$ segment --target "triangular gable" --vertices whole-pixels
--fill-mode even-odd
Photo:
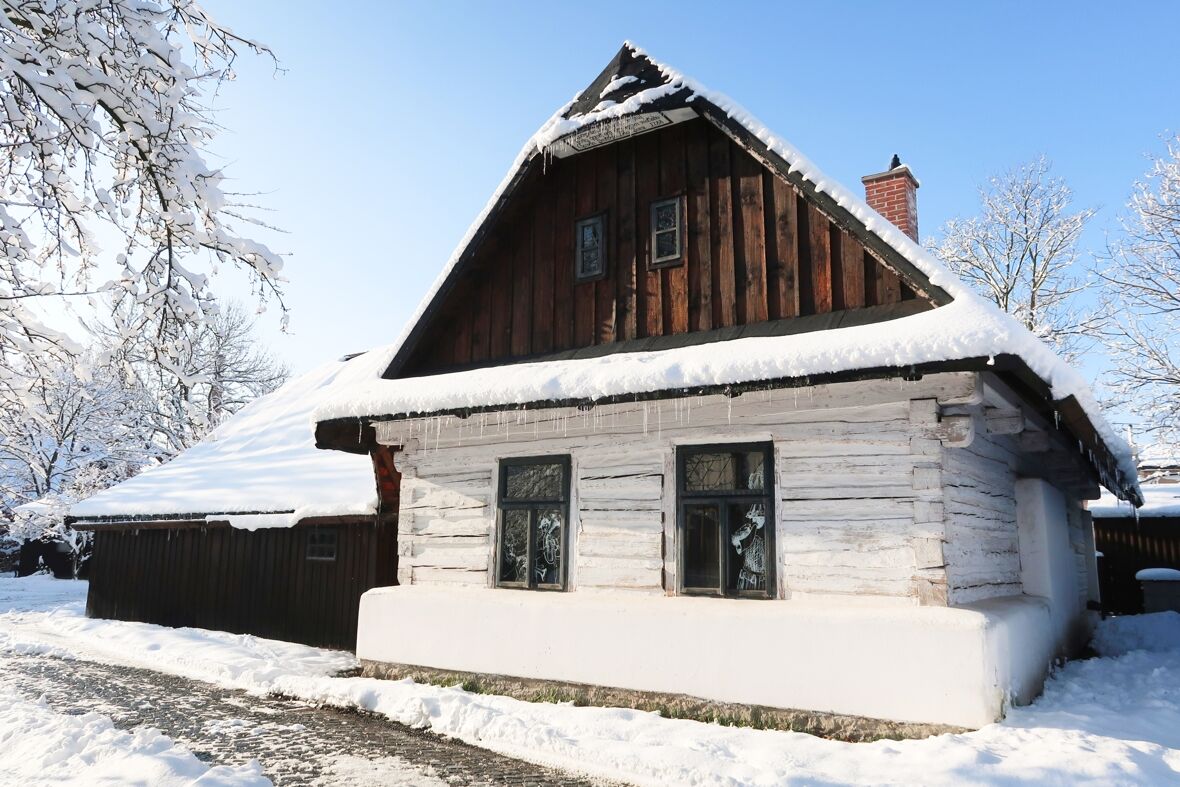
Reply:
[[[856,265],[840,257],[851,259],[864,252],[866,278],[878,275],[928,306],[948,303],[952,297],[902,254],[886,236],[892,226],[862,204],[858,213],[835,185],[816,177],[814,168],[800,155],[783,156],[783,143],[735,110],[733,103],[652,60],[628,43],[578,97],[547,122],[526,146],[503,184],[468,234],[409,327],[384,378],[394,378],[491,361],[543,357],[555,351],[584,349],[587,345],[609,343],[615,351],[648,348],[650,343],[625,345],[625,340],[665,339],[661,334],[681,334],[812,313],[823,313],[844,308],[839,302],[801,311],[787,304],[776,311],[773,304],[765,315],[754,310],[736,320],[722,316],[703,325],[681,316],[675,325],[645,329],[641,315],[638,329],[627,330],[644,308],[644,266],[633,262],[639,282],[611,282],[612,292],[604,294],[600,283],[589,317],[571,318],[591,332],[562,344],[559,325],[541,324],[541,331],[554,331],[559,339],[492,347],[509,330],[513,321],[540,321],[527,304],[515,307],[511,294],[497,302],[492,281],[478,270],[477,257],[499,253],[510,257],[520,252],[498,247],[497,228],[536,196],[539,182],[557,177],[567,158],[581,158],[580,167],[612,143],[622,141],[644,147],[647,132],[664,131],[679,124],[695,135],[694,126],[707,125],[714,145],[718,138],[734,147],[733,167],[752,161],[790,186],[779,199],[800,197],[813,211],[810,222],[814,228],[817,214],[834,228],[832,254],[834,267]],[[553,283],[561,290],[560,270],[548,284],[539,272],[536,289],[526,301],[551,298]],[[579,213],[575,194],[572,206],[560,204],[560,197],[550,194],[546,208],[566,212],[562,220],[570,223]],[[664,288],[684,288],[681,298],[697,297],[677,272],[664,275]],[[753,287],[775,287],[773,259],[763,265],[771,271],[753,279]],[[636,196],[657,197],[676,188],[656,185],[643,194],[641,183]],[[892,298],[875,302],[870,297],[849,302],[849,307],[886,305]],[[616,297],[631,297],[637,285],[639,304],[606,302]],[[799,232],[807,232],[808,213],[799,213]],[[576,304],[557,304],[558,314],[573,313]],[[640,147],[635,155],[637,170],[646,159]],[[448,331],[452,323],[467,323],[469,312],[477,326],[460,325]],[[887,319],[892,313],[884,309],[870,319]],[[441,359],[422,360],[442,347]],[[733,292],[713,293],[722,300],[733,299]],[[631,226],[633,243],[644,240]],[[507,287],[532,286],[518,279]],[[495,324],[497,319],[509,321],[507,329]],[[451,345],[462,345],[462,352],[451,353]],[[477,358],[467,352],[473,341]],[[481,309],[489,316],[479,325]],[[726,334],[698,339],[730,338]],[[833,282],[840,300],[840,282]],[[774,242],[768,231],[765,244]]]

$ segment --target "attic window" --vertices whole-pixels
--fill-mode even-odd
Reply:
[[[582,282],[595,280],[606,276],[607,257],[605,212],[578,220],[575,227],[575,281]]]
[[[313,561],[335,561],[337,556],[337,530],[332,528],[312,528],[308,530],[306,559]]]
[[[684,199],[680,196],[658,200],[652,203],[650,220],[651,232],[651,261],[649,267],[670,267],[680,264],[683,260]]]

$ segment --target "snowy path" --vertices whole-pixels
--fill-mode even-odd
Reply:
[[[1070,663],[1047,683],[1044,695],[1029,707],[1012,709],[1005,720],[975,732],[916,740],[851,744],[797,733],[723,727],[622,709],[533,703],[404,681],[337,676],[357,663],[350,654],[225,633],[84,618],[85,583],[0,579],[0,660],[28,657],[59,672],[43,676],[50,686],[70,680],[66,673],[76,669],[87,687],[144,669],[154,682],[194,681],[181,694],[205,698],[190,708],[191,721],[169,728],[180,744],[159,736],[117,740],[113,763],[152,760],[144,766],[180,773],[204,765],[179,745],[188,740],[195,750],[215,752],[220,769],[208,770],[199,783],[252,784],[261,777],[243,766],[249,735],[285,737],[279,749],[260,756],[278,761],[298,753],[302,734],[314,760],[323,750],[354,758],[315,765],[350,784],[363,784],[365,768],[390,768],[383,777],[391,783],[405,764],[364,758],[411,752],[378,740],[372,749],[360,741],[325,750],[330,733],[298,719],[332,715],[362,726],[372,722],[416,740],[430,741],[476,763],[474,772],[484,777],[506,757],[594,777],[645,785],[775,786],[784,784],[1007,785],[1180,785],[1180,613],[1163,613],[1106,620],[1100,626],[1093,647],[1103,657]],[[4,712],[5,696],[22,684],[20,668],[10,686],[0,679],[0,782],[9,768]],[[376,713],[405,727],[358,715],[321,710],[301,716],[307,706],[267,698],[276,693],[313,703]],[[406,756],[421,784],[431,777],[460,781],[428,757]],[[64,722],[78,718],[60,714],[46,721],[60,745],[76,748],[77,731]],[[149,710],[106,700],[98,712],[134,723],[130,714]],[[100,717],[90,723],[99,745],[112,736]],[[28,717],[54,716],[48,709],[25,704]],[[272,730],[267,724],[302,724],[305,730]],[[553,776],[536,776],[501,783],[542,783]],[[153,692],[131,686],[128,703]],[[140,784],[180,784],[176,779],[152,778]],[[278,714],[250,712],[279,702]],[[232,739],[208,751],[216,735]],[[206,709],[216,723],[205,729]],[[40,757],[50,758],[51,747],[44,744]],[[28,682],[41,680],[33,667]]]
[[[0,691],[19,690],[27,696],[42,697],[50,710],[64,715],[101,714],[123,729],[156,728],[206,763],[236,766],[259,762],[263,775],[277,785],[322,785],[434,787],[445,785],[550,785],[587,784],[565,775],[392,723],[373,715],[316,707],[300,701],[258,696],[147,670],[62,659],[47,655],[0,655]]]

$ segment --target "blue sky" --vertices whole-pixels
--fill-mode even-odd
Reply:
[[[263,338],[298,372],[337,355],[392,341],[528,137],[553,111],[591,81],[627,38],[656,57],[735,99],[845,185],[858,188],[859,176],[884,169],[892,153],[899,152],[920,178],[919,213],[924,236],[955,215],[969,215],[977,208],[976,186],[990,175],[1045,153],[1074,189],[1077,204],[1101,209],[1084,241],[1097,251],[1164,133],[1180,131],[1180,110],[1174,35],[1180,27],[1180,3],[786,3],[554,3],[352,2],[326,5],[299,0],[206,0],[207,9],[238,32],[271,45],[284,72],[276,74],[268,60],[244,56],[215,103],[226,131],[213,146],[238,190],[256,191],[286,235],[262,235],[277,250],[289,253],[287,299],[292,311],[291,334],[282,335],[274,312],[262,317]],[[242,283],[227,275],[224,292],[243,292]]]

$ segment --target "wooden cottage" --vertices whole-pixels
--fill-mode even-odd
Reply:
[[[374,478],[388,478],[389,454],[377,449],[370,458],[315,450],[308,424],[314,407],[350,374],[362,377],[378,373],[374,354],[328,363],[248,405],[197,445],[170,461],[72,506],[69,520],[75,528],[95,531],[87,610],[89,616],[225,630],[330,647],[354,647],[359,598],[368,588],[395,583],[397,489],[386,482],[380,498]]]
[[[1034,697],[1052,660],[1085,643],[1095,590],[1092,528],[1083,504],[1103,487],[1139,501],[1130,451],[1104,421],[1084,381],[1024,328],[977,297],[917,244],[916,178],[901,162],[865,179],[869,203],[839,186],[738,105],[626,45],[592,84],[533,136],[378,373],[318,407],[317,441],[323,448],[393,452],[400,478],[398,587],[374,589],[362,598],[357,651],[370,674],[468,673],[496,677],[498,687],[534,680],[769,707],[974,728],[1000,717],[1006,703]]]

